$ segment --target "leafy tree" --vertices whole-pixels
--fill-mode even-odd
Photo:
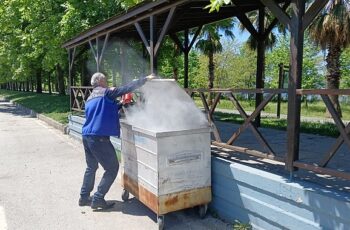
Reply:
[[[256,53],[249,48],[247,44],[239,44],[234,41],[225,41],[223,44],[223,51],[215,55],[216,69],[215,69],[217,77],[216,84],[221,88],[255,88],[255,81],[256,65],[252,65],[256,60]]]
[[[46,0],[48,1],[36,0],[29,1],[21,0],[4,0],[0,6],[0,35],[2,38],[0,45],[0,70],[1,74],[0,81],[2,82],[10,80],[28,81],[34,75],[36,78],[36,91],[40,94],[42,83],[51,84],[52,71],[57,76],[60,93],[64,93],[65,89],[63,76],[67,74],[67,54],[65,50],[61,48],[63,42],[90,27],[124,10],[121,5],[121,2],[116,0],[87,1],[69,0]],[[86,57],[81,54],[77,59]]]
[[[224,35],[233,39],[234,37],[232,30],[234,25],[233,19],[228,19],[216,23],[210,24],[203,26],[199,39],[195,47],[202,52],[202,53],[208,57],[208,87],[209,89],[213,88],[214,84],[215,75],[214,74],[215,63],[214,62],[214,54],[222,51],[222,45],[220,39],[222,36],[220,31],[223,31]]]
[[[310,43],[310,38],[306,37],[304,42],[303,63],[303,73],[302,88],[309,89],[316,88],[320,88],[324,86],[324,81],[322,77],[322,68],[323,60],[322,55],[319,49],[311,42]],[[289,42],[290,36],[282,36],[278,39],[274,48],[267,54],[266,63],[266,81],[267,87],[272,88],[278,88],[279,64],[282,63],[288,67],[290,59]]]
[[[340,58],[341,72],[341,88],[350,88],[350,48],[348,48],[344,50],[343,51]]]
[[[312,39],[323,49],[327,49],[327,55],[326,59],[327,65],[327,74],[326,78],[327,82],[327,88],[332,89],[339,89],[341,76],[341,70],[340,68],[341,64],[340,60],[342,51],[348,46],[350,45],[350,2],[347,0],[330,0],[324,9],[316,18],[309,27],[309,32]],[[330,98],[336,110],[341,117],[341,109],[339,104],[338,95],[330,95]]]

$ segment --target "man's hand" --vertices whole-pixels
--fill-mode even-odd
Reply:
[[[146,77],[147,81],[149,81],[155,78],[156,77],[155,74],[151,74],[147,76]]]

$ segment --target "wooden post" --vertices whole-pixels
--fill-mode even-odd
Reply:
[[[185,39],[184,44],[179,40],[176,34],[170,34],[170,38],[175,42],[182,51],[184,54],[184,88],[188,88],[189,84],[188,77],[188,59],[189,53],[194,44],[202,29],[202,26],[199,26],[196,31],[190,43],[189,38],[189,30],[187,29],[185,29],[184,33]]]
[[[297,169],[293,165],[294,161],[299,160],[299,150],[300,128],[300,120],[301,100],[301,96],[296,94],[296,90],[301,88],[302,76],[303,48],[304,35],[303,26],[303,17],[305,13],[305,0],[292,0],[291,4],[292,8],[292,15],[290,23],[290,28],[291,36],[290,43],[291,57],[290,64],[291,62],[290,73],[288,88],[288,114],[287,123],[288,121],[287,130],[287,145],[286,168],[288,170],[291,172]]]
[[[120,47],[120,73],[122,81],[122,84],[126,84],[127,82],[125,70],[126,60],[127,62],[126,58],[127,58],[125,54],[126,50],[124,49],[123,44]]]
[[[264,81],[265,61],[265,40],[263,35],[264,35],[265,30],[264,25],[265,15],[265,11],[264,7],[259,9],[258,22],[258,34],[259,34],[257,42],[258,42],[257,47],[257,62],[256,83],[256,88],[264,88]],[[255,109],[259,106],[263,99],[263,94],[256,93]],[[261,123],[261,114],[259,113],[255,119],[255,123],[256,127],[260,127]]]
[[[156,39],[156,30],[155,26],[156,26],[155,20],[156,20],[154,15],[151,15],[150,18],[150,70],[152,74],[157,74],[157,61],[155,55],[155,44],[157,40]]]
[[[284,73],[284,67],[283,63],[280,63],[279,66],[279,75],[278,88],[281,89],[283,88],[283,81],[284,77],[283,79]],[[280,118],[280,114],[281,102],[281,95],[279,92],[277,100],[277,118]]]
[[[188,60],[189,54],[189,29],[185,29],[184,34],[185,38],[184,43],[184,87],[185,89],[188,88],[189,84],[188,77],[188,66],[189,58]]]
[[[69,67],[68,84],[68,93],[70,96],[70,110],[72,107],[73,99],[73,95],[71,93],[71,86],[73,85],[72,72],[72,71],[74,60],[76,50],[76,46],[75,48],[74,46],[73,51],[70,49],[68,49],[68,53]]]

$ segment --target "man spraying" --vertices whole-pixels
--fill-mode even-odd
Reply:
[[[91,77],[91,84],[94,88],[85,105],[85,112],[86,120],[82,130],[83,142],[87,166],[84,176],[83,183],[80,194],[79,206],[91,206],[92,209],[107,209],[113,207],[114,203],[107,203],[104,198],[114,181],[118,173],[119,165],[114,148],[110,140],[110,136],[120,136],[120,127],[118,111],[121,106],[116,102],[116,98],[125,94],[131,92],[140,87],[148,80],[154,79],[153,75],[134,81],[124,86],[114,88],[108,88],[107,80],[104,74],[97,72]],[[98,163],[103,167],[105,171],[96,191],[91,200],[90,195],[94,187],[96,171],[98,167]]]

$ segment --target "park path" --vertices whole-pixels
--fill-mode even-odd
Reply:
[[[94,212],[88,207],[79,207],[77,203],[83,174],[85,168],[84,157],[81,143],[63,134],[39,120],[31,117],[24,112],[8,102],[0,101],[0,230],[14,230],[31,229],[40,230],[70,229],[74,230],[85,229],[101,229],[105,230],[112,229],[157,229],[156,215],[134,198],[127,203],[121,201],[121,188],[119,180],[115,182],[106,197],[107,200],[114,200],[116,203],[115,207],[107,212]],[[166,229],[232,229],[232,226],[208,215],[204,220],[200,220],[193,209],[190,209],[169,214],[165,216]],[[103,171],[99,169],[96,180],[99,181]]]

